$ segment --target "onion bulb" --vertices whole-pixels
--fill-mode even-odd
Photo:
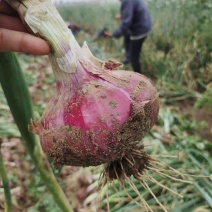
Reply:
[[[139,150],[141,147],[138,143],[141,139],[151,128],[154,124],[157,118],[159,107],[158,93],[152,84],[146,77],[134,72],[115,70],[109,70],[105,67],[110,63],[110,67],[118,64],[112,61],[104,62],[96,59],[96,62],[80,63],[75,74],[65,78],[57,81],[57,91],[45,110],[40,123],[34,122],[29,129],[39,135],[44,152],[49,155],[55,165],[93,166],[118,160],[130,154],[133,149]],[[82,49],[90,62],[89,58],[93,58],[86,44]]]

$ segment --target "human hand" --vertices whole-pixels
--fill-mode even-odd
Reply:
[[[10,51],[15,52],[22,52],[37,55],[45,55],[50,53],[50,48],[47,42],[42,39],[32,35],[28,33],[26,28],[23,24],[21,20],[15,10],[12,9],[4,0],[2,1],[0,0],[0,52],[6,52]]]
[[[104,34],[105,37],[108,38],[112,38],[113,36],[111,32],[107,31],[105,31]]]
[[[121,15],[120,14],[116,14],[115,17],[116,20],[119,21],[121,20]]]

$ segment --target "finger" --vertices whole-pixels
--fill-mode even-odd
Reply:
[[[48,44],[42,39],[29,34],[28,33],[15,31],[4,29],[0,29],[0,51],[3,52],[11,51],[14,52],[22,52],[37,55],[45,55],[50,53],[50,48]]]
[[[0,13],[0,28],[10,29],[13,30],[18,31],[27,32],[27,31],[20,19],[16,17],[5,15],[1,15]]]
[[[16,11],[4,1],[2,1],[0,0],[0,12],[1,14],[12,15],[17,16],[18,15]]]

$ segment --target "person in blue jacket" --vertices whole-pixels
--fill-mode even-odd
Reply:
[[[142,47],[143,44],[146,38],[151,31],[152,25],[150,14],[144,0],[120,0],[121,2],[121,23],[120,25],[113,33],[107,32],[104,34],[108,37],[112,37],[119,38],[122,36],[126,36],[129,35],[130,39],[129,48],[129,52],[130,62],[134,71],[140,73],[142,73],[140,61],[139,60]]]

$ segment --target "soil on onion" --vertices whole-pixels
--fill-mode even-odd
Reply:
[[[92,131],[94,130],[83,131],[78,128],[70,126],[62,126],[49,130],[39,130],[44,134],[40,134],[41,140],[41,144],[44,148],[49,150],[45,152],[51,159],[56,168],[60,167],[64,165],[79,166],[87,167],[88,166],[95,166],[106,163],[116,161],[115,164],[122,158],[127,155],[131,154],[131,160],[135,160],[141,157],[133,156],[132,152],[142,150],[140,149],[144,148],[137,144],[145,135],[151,128],[154,123],[154,117],[151,115],[155,112],[153,104],[158,101],[155,99],[152,103],[141,107],[141,111],[137,114],[133,116],[116,132],[111,132],[105,131],[105,136],[102,137],[106,140],[107,150],[102,150],[100,145],[96,141],[99,134],[104,134],[104,130],[98,129],[100,130]],[[40,125],[35,121],[33,121],[29,128],[30,128],[30,131],[36,133],[37,129]],[[91,149],[90,145],[85,145],[87,140],[91,145],[95,143],[95,149]],[[50,147],[46,148],[45,146],[47,142],[52,144],[51,150]],[[79,144],[76,146],[70,144],[71,142]],[[133,169],[131,174],[126,174],[129,176],[135,172]],[[136,167],[139,163],[138,159]],[[130,169],[131,165],[127,168]]]

